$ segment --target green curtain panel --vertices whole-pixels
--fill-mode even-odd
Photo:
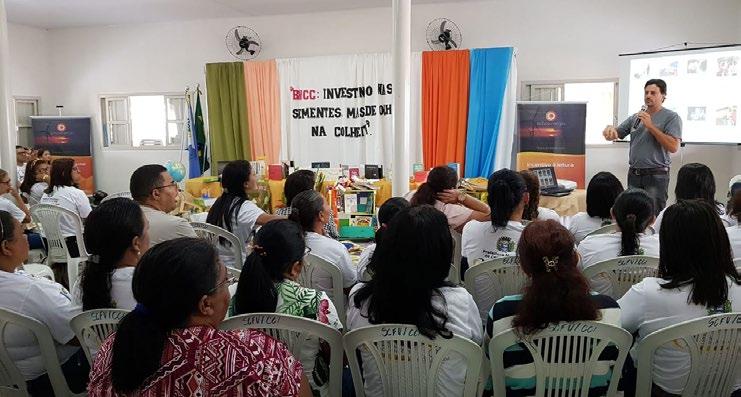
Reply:
[[[206,72],[208,119],[211,149],[211,175],[218,175],[218,161],[242,160],[251,160],[247,112],[247,106],[245,90],[244,69],[242,62],[231,62],[229,63],[214,63],[206,64]]]

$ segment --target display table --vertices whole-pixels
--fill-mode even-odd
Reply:
[[[545,196],[541,195],[540,197],[539,206],[552,209],[557,212],[561,216],[572,216],[579,212],[586,212],[586,190],[582,189],[576,189],[566,196],[560,197]]]
[[[284,207],[284,190],[285,180],[270,180],[268,183],[271,207],[273,211],[278,208]],[[376,192],[376,208],[392,197],[392,187],[391,182],[385,179],[380,179],[372,184],[379,189]],[[335,181],[327,180],[323,182],[322,189],[322,193],[326,192],[328,188],[335,185]]]

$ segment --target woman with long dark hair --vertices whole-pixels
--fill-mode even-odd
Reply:
[[[486,329],[489,338],[513,327],[523,335],[530,335],[542,330],[551,324],[567,321],[597,321],[620,326],[620,310],[616,302],[608,296],[592,294],[588,283],[577,266],[578,255],[574,249],[574,240],[572,235],[555,220],[533,222],[524,227],[517,250],[520,265],[528,280],[521,295],[506,296],[495,303],[489,314]],[[534,395],[535,375],[532,356],[527,350],[515,345],[504,355],[505,380],[508,395]],[[603,395],[607,390],[607,375],[610,371],[609,362],[597,361],[589,395]]]
[[[534,172],[528,170],[524,170],[519,172],[525,181],[529,197],[529,200],[523,212],[523,219],[528,221],[541,220],[554,220],[560,223],[560,216],[554,210],[547,208],[539,207],[540,191],[540,183],[538,177]]]
[[[705,165],[700,163],[690,163],[682,166],[677,175],[677,180],[674,193],[676,201],[682,200],[699,199],[704,200],[713,206],[722,221],[725,217],[725,207],[715,199],[716,187],[715,180],[711,169]],[[655,232],[659,235],[665,209],[658,214],[653,225]],[[725,226],[731,226],[731,223],[726,222]]]
[[[121,320],[117,332],[108,338],[99,351],[90,379],[88,390],[90,396],[113,396],[136,395],[141,397],[172,395],[269,396],[311,396],[310,391],[300,365],[283,344],[258,331],[252,330],[220,331],[218,327],[228,310],[229,298],[228,286],[234,281],[220,262],[213,246],[205,240],[190,238],[180,238],[159,243],[144,254],[134,273],[133,294],[138,303],[135,309]],[[184,379],[198,380],[184,383]]]
[[[343,275],[342,285],[346,295],[358,279],[355,267],[344,245],[338,241],[323,235],[323,231],[327,222],[330,222],[330,208],[324,196],[314,190],[306,190],[296,195],[291,202],[292,208],[289,219],[297,223],[304,232],[306,246],[311,249],[311,253],[337,267]],[[327,292],[331,299],[341,299],[332,295],[332,281],[329,275],[319,271],[315,278],[318,289]]]
[[[135,268],[141,254],[147,251],[149,247],[148,222],[137,202],[127,198],[115,198],[104,202],[92,211],[86,221],[83,237],[89,256],[86,265],[81,273],[79,282],[72,289],[73,300],[85,310],[105,308],[133,309],[136,305],[131,286]]]
[[[467,266],[473,266],[477,260],[488,260],[503,256],[515,255],[518,241],[523,228],[522,221],[522,214],[529,197],[525,182],[517,172],[507,169],[495,171],[488,179],[488,204],[491,209],[490,219],[486,222],[474,221],[470,222],[464,227],[462,237],[462,256],[466,261]]]
[[[373,274],[373,269],[368,267],[369,263],[378,243],[382,240],[383,233],[385,233],[391,220],[401,210],[410,206],[410,203],[402,197],[392,197],[386,201],[379,207],[378,214],[378,220],[379,226],[375,234],[373,243],[368,245],[363,251],[360,256],[357,267],[357,272],[358,280],[363,280],[363,275],[367,269],[370,274]]]
[[[326,293],[301,286],[297,281],[303,266],[303,258],[307,252],[302,231],[299,225],[289,220],[275,220],[267,223],[257,232],[253,240],[253,251],[246,259],[233,300],[233,315],[267,312],[279,313],[316,320],[339,330],[343,328],[334,305]],[[327,363],[319,352],[320,344],[318,339],[313,338],[305,343],[300,359],[313,390],[327,394],[328,379]]]
[[[568,229],[574,235],[577,245],[591,232],[604,226],[610,225],[613,221],[610,212],[615,200],[624,189],[622,183],[611,172],[598,172],[590,181],[587,188],[587,211],[577,213],[569,219],[569,224]]]
[[[429,173],[426,182],[419,186],[409,200],[412,206],[423,205],[432,205],[446,215],[450,228],[460,233],[467,222],[474,220],[484,221],[488,220],[490,211],[487,205],[461,191],[455,190],[458,180],[455,170],[446,166],[436,166]]]
[[[661,228],[660,237],[661,244],[658,277],[648,277],[636,284],[618,301],[622,309],[622,326],[632,333],[638,333],[637,343],[654,331],[679,323],[708,315],[741,311],[741,277],[734,266],[729,242],[715,206],[704,199],[681,200],[664,211],[664,220],[673,227]],[[658,349],[654,357],[652,381],[662,394],[681,395],[689,373],[690,359],[686,349],[669,344]],[[741,375],[737,372],[735,376],[737,389],[741,389]]]
[[[612,214],[617,226],[618,231],[614,233],[594,235],[586,238],[579,244],[578,251],[581,257],[580,268],[586,268],[600,262],[622,256],[639,255],[659,257],[659,237],[649,231],[649,226],[654,220],[653,200],[643,189],[629,188],[618,196],[612,208]],[[595,291],[608,294],[612,285],[603,276],[590,280]]]
[[[482,326],[477,307],[470,294],[463,288],[445,281],[448,275],[453,254],[453,241],[449,231],[448,221],[443,213],[428,204],[401,209],[391,221],[372,257],[370,266],[374,269],[374,276],[370,281],[357,284],[351,291],[347,316],[347,328],[351,330],[374,324],[397,323],[415,325],[421,334],[431,338],[449,338],[454,334],[470,339],[480,345],[482,341]],[[437,396],[461,396],[466,369],[459,357],[451,357],[443,366],[438,384]],[[383,396],[381,380],[373,359],[368,353],[362,353],[366,396]]]
[[[247,257],[247,244],[250,240],[254,229],[258,226],[266,223],[271,220],[285,218],[280,216],[267,214],[248,198],[248,192],[257,190],[257,181],[249,162],[244,160],[236,160],[230,162],[224,167],[221,178],[222,194],[213,205],[209,211],[207,218],[207,223],[215,225],[234,233],[240,240],[243,257]],[[242,264],[235,264],[231,250],[219,244],[219,254],[225,265],[232,267],[240,267]]]
[[[27,199],[32,198],[36,203],[40,202],[45,190],[48,188],[49,175],[51,166],[48,161],[40,160],[34,160],[27,163],[24,180],[19,187],[19,189]]]

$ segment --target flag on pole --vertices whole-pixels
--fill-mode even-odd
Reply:
[[[193,134],[194,140],[194,144],[198,157],[198,162],[200,166],[200,173],[202,174],[206,170],[210,168],[210,164],[208,158],[208,154],[206,148],[206,140],[204,123],[200,97],[200,88],[196,88],[196,100],[194,120],[194,129]]]
[[[201,176],[202,174],[198,158],[197,141],[195,137],[195,121],[190,93],[186,91],[186,101],[188,109],[188,118],[189,122],[188,124],[189,140],[187,149],[188,151],[188,160],[189,178],[196,178]]]

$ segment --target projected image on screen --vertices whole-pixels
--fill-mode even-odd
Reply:
[[[667,97],[663,106],[678,113],[683,120],[683,141],[690,143],[741,143],[741,126],[738,122],[738,109],[741,104],[741,50],[737,48],[725,50],[669,53],[637,57],[630,60],[628,77],[628,107],[626,117],[639,111],[643,103],[644,83],[651,78],[661,78],[667,82]]]

